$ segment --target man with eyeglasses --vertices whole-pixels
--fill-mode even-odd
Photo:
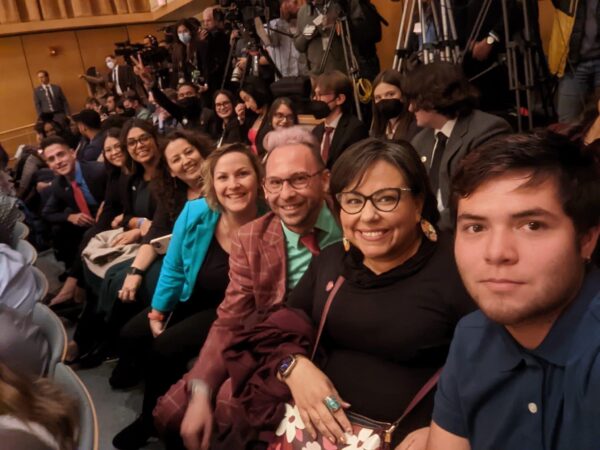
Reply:
[[[229,376],[222,355],[237,333],[243,330],[250,318],[284,301],[286,295],[297,283],[312,259],[322,249],[340,240],[341,232],[327,205],[326,197],[329,186],[329,173],[320,158],[318,144],[311,133],[298,126],[272,132],[266,144],[268,151],[265,164],[266,174],[263,184],[266,199],[272,211],[241,228],[237,236],[233,238],[230,253],[230,282],[214,323],[198,359],[192,369],[160,399],[154,412],[158,425],[180,433],[186,448],[208,448],[215,418],[219,431],[230,430],[225,448],[245,448],[239,438],[252,438],[253,432],[242,419],[243,415],[232,401],[229,383],[225,383]],[[214,415],[211,406],[216,397],[217,405]]]
[[[320,147],[322,159],[330,170],[339,156],[352,144],[368,137],[368,128],[352,113],[353,97],[353,88],[351,80],[345,75],[337,70],[319,75],[316,83],[314,99],[326,103],[330,111],[324,122],[314,128],[313,133],[321,143]]]

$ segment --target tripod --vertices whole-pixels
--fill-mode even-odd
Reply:
[[[426,9],[424,0],[406,0],[403,6],[394,59],[392,67],[400,72],[406,71],[406,61],[412,53],[410,46],[412,33],[418,34],[421,39],[422,49],[422,59],[425,64],[438,60],[453,62],[457,62],[459,57],[459,50],[453,8],[450,0],[430,0]],[[428,33],[428,24],[433,26],[434,37]]]
[[[514,12],[519,14],[523,24],[522,30],[510,30],[510,19],[509,0],[501,0],[502,16],[504,28],[504,39],[506,50],[506,56],[470,79],[472,81],[487,72],[505,63],[508,71],[509,90],[513,91],[515,96],[515,108],[518,131],[522,131],[525,126],[522,107],[522,94],[524,94],[526,111],[527,129],[533,129],[533,112],[536,88],[538,91],[546,117],[553,117],[555,112],[550,85],[550,74],[542,49],[540,37],[531,21],[531,0],[516,0],[519,5],[514,8]],[[473,29],[468,39],[466,47],[460,55],[460,62],[463,62],[466,53],[476,41],[493,0],[484,0]]]
[[[336,32],[338,32],[341,39],[345,65],[348,76],[351,78],[353,87],[353,95],[358,119],[362,121],[362,115],[358,90],[359,74],[359,66],[353,51],[350,29],[347,16],[339,15],[336,19],[334,24],[331,28],[326,48],[319,66],[318,73],[323,73],[326,64],[331,52],[331,48]]]

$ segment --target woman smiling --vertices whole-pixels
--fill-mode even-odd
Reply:
[[[243,144],[232,144],[213,151],[202,167],[203,190],[205,198],[188,202],[176,222],[172,237],[150,308],[137,315],[121,331],[122,357],[133,358],[142,354],[146,362],[146,380],[144,400],[141,417],[118,434],[113,441],[114,446],[121,449],[140,448],[153,433],[152,410],[158,398],[184,374],[188,360],[198,353],[216,316],[216,309],[223,298],[229,279],[229,255],[232,237],[241,226],[257,217],[259,188],[263,170],[256,156]]]

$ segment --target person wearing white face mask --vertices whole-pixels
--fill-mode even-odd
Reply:
[[[198,25],[189,19],[183,19],[177,23],[176,29],[177,35],[177,41],[173,46],[172,53],[172,61],[174,78],[172,81],[172,88],[184,81],[191,81],[196,74],[193,72],[200,71],[200,63],[201,59],[199,49],[199,42],[197,37]]]
[[[105,64],[109,71],[107,79],[109,88],[113,90],[118,95],[123,95],[128,90],[136,90],[138,82],[135,75],[131,67],[125,64],[119,64],[116,57],[113,55],[107,55],[105,59]]]

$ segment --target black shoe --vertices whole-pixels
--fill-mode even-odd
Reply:
[[[80,356],[75,362],[77,363],[79,368],[88,369],[96,367],[102,364],[103,362],[112,357],[112,355],[109,346],[105,343],[96,346],[89,351]]]
[[[114,447],[120,450],[136,450],[144,446],[150,438],[156,435],[154,428],[145,421],[141,415],[132,423],[119,432],[113,439],[112,443]]]
[[[140,382],[142,377],[139,368],[134,364],[128,362],[124,362],[122,357],[114,368],[109,380],[110,385],[115,389],[125,389],[130,388],[136,385]]]

